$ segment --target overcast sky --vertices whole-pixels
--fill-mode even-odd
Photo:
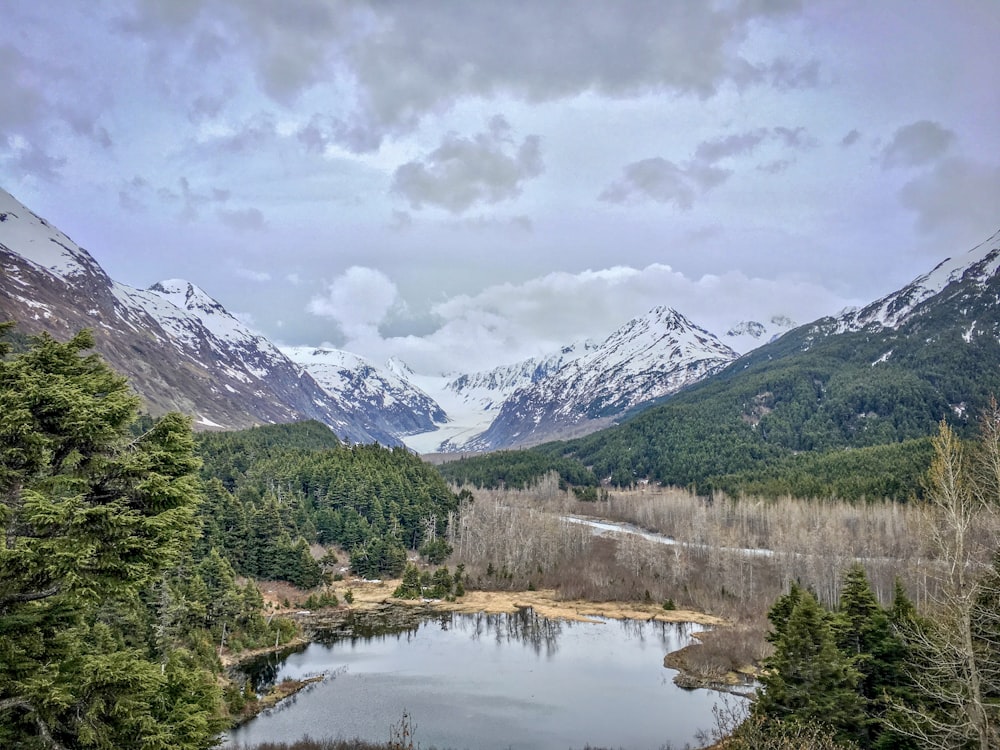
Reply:
[[[113,278],[141,288],[168,277],[191,280],[279,344],[332,344],[381,361],[398,355],[419,371],[471,370],[539,354],[583,337],[602,338],[631,317],[664,303],[718,334],[739,321],[785,314],[802,323],[891,292],[947,256],[965,252],[1000,229],[1000,3],[996,0],[607,0],[125,0],[102,2],[7,0],[0,21],[0,184],[91,252]]]

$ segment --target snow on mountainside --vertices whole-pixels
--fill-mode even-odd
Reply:
[[[264,423],[317,419],[331,426],[339,437],[353,441],[399,443],[391,434],[372,434],[352,420],[351,416],[312,379],[262,337],[250,331],[224,310],[221,305],[192,284],[177,281],[163,282],[145,291],[112,281],[88,253],[4,191],[0,191],[0,319],[16,320],[24,333],[47,332],[63,340],[85,327],[94,331],[95,347],[113,368],[128,376],[133,388],[143,397],[145,409],[155,416],[174,409],[190,415],[203,426],[238,428]]]
[[[585,433],[607,425],[616,417],[634,406],[669,395],[719,369],[738,357],[736,352],[674,310],[661,306],[626,324],[597,347],[570,361],[550,375],[518,390],[508,398],[490,428],[460,448],[464,450],[486,450],[538,443],[554,437]]]
[[[554,373],[561,367],[597,347],[593,342],[585,341],[563,347],[558,351],[542,358],[532,358],[486,371],[463,374],[453,378],[410,375],[408,379],[432,394],[448,415],[447,423],[440,424],[435,431],[407,436],[404,441],[412,449],[422,453],[459,451],[465,443],[488,428],[508,398],[518,390]]]
[[[994,276],[1000,268],[1000,231],[964,255],[946,259],[928,273],[918,277],[908,285],[860,309],[843,310],[836,318],[838,331],[858,331],[873,325],[879,328],[897,328],[907,320],[918,306],[939,294],[952,283],[963,282],[981,286]]]
[[[531,358],[514,364],[501,366],[488,371],[462,375],[450,381],[445,388],[466,403],[475,404],[483,410],[496,411],[509,396],[519,389],[530,385],[556,372],[559,368],[597,348],[597,344],[590,341],[585,341],[567,346],[544,358]]]
[[[744,354],[774,340],[798,325],[786,315],[774,315],[765,323],[753,320],[740,322],[728,330],[722,338],[724,343],[740,354]]]
[[[432,398],[409,382],[413,371],[398,359],[390,360],[385,370],[380,370],[362,357],[340,350],[305,347],[284,347],[281,351],[290,359],[305,368],[327,393],[350,408],[369,430],[392,434],[399,437],[436,430],[437,424],[447,420],[447,415]]]

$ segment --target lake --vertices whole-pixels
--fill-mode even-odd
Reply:
[[[708,690],[684,691],[671,683],[675,672],[663,667],[663,655],[688,643],[693,625],[613,620],[589,623],[546,620],[527,609],[511,615],[437,615],[398,632],[387,632],[376,623],[354,628],[352,637],[334,637],[276,661],[258,663],[253,679],[261,688],[278,680],[326,674],[326,679],[234,731],[228,740],[247,748],[264,741],[291,741],[307,734],[313,738],[358,738],[381,742],[389,740],[389,729],[407,712],[414,727],[418,747],[532,750],[563,750],[593,746],[645,750],[696,745],[696,732],[713,726],[712,707],[722,697]]]

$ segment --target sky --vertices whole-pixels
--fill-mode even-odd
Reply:
[[[421,373],[468,372],[543,354],[580,339],[601,340],[632,317],[665,304],[719,335],[741,321],[784,315],[802,323],[874,300],[1000,230],[1000,2],[996,0],[418,0],[45,0],[6,0],[0,30],[0,185],[87,249],[115,280],[143,288],[168,277],[191,280],[258,331],[282,345],[337,346],[381,362],[395,355]]]

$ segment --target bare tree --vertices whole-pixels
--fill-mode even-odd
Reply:
[[[1000,726],[997,705],[988,698],[1000,689],[997,660],[1000,654],[983,636],[984,612],[995,609],[1000,588],[984,592],[984,586],[996,586],[996,577],[987,575],[989,554],[995,549],[995,540],[982,536],[979,529],[995,527],[985,520],[996,511],[997,463],[991,464],[1000,454],[1000,413],[995,409],[984,417],[981,443],[971,457],[951,429],[943,422],[934,441],[935,453],[928,476],[926,491],[929,506],[927,534],[937,554],[934,569],[938,584],[930,595],[930,618],[911,625],[905,634],[914,657],[909,673],[918,698],[916,705],[898,705],[902,718],[897,729],[917,739],[925,747],[942,749],[974,746],[984,750],[1000,747]]]

